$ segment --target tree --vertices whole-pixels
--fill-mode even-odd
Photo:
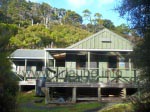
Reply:
[[[0,23],[12,23],[12,21],[10,17],[7,17],[0,9]]]
[[[130,27],[125,24],[120,24],[122,25],[117,26],[113,29],[114,31],[115,32],[123,36],[124,37],[128,38],[129,36],[130,35],[137,36],[135,35],[134,34],[133,30],[129,28]]]
[[[143,33],[141,32],[143,31],[148,27],[150,27],[150,1],[148,0],[122,0],[122,1],[119,6],[115,9],[119,12],[120,16],[125,17],[129,22],[130,20],[131,24],[132,28],[133,28],[139,31],[139,33]]]
[[[28,3],[24,0],[10,0],[7,5],[6,15],[12,19],[14,24],[17,24],[19,26],[26,26],[27,25],[28,26],[29,25],[29,21],[28,17],[29,17],[28,13],[30,12],[30,7]]]
[[[115,27],[112,21],[107,19],[104,19],[103,22],[103,26],[109,29],[114,29]]]
[[[69,10],[67,11],[66,12],[66,13],[64,17],[63,16],[64,23],[74,25],[82,24],[82,17],[80,15],[73,11]]]
[[[91,25],[92,23],[92,19],[91,15],[92,13],[87,9],[86,9],[81,13],[83,13],[83,17],[86,18],[84,19],[90,22]]]
[[[132,28],[136,29],[139,34],[143,37],[142,39],[135,48],[133,54],[134,59],[133,57],[134,64],[140,71],[140,80],[139,82],[142,87],[141,89],[144,89],[145,93],[144,91],[143,94],[146,93],[146,98],[144,94],[143,97],[145,97],[145,98],[141,98],[135,103],[137,108],[136,107],[136,112],[148,112],[150,109],[149,105],[150,97],[149,99],[150,89],[150,56],[150,34],[150,1],[148,0],[122,0],[120,4],[116,9],[120,14],[123,17],[127,17],[127,18],[131,23]]]
[[[101,25],[103,24],[103,20],[101,19],[102,17],[103,16],[99,13],[95,13],[94,15],[96,23],[96,24]]]
[[[15,76],[11,71],[11,64],[8,58],[9,54],[8,55],[9,47],[9,41],[10,37],[16,34],[17,32],[17,27],[15,25],[11,25],[0,23],[0,111],[3,112],[15,112],[16,108],[16,99],[18,88],[16,80],[14,77]]]
[[[51,15],[50,13],[51,7],[50,5],[46,3],[42,3],[40,6],[40,8],[41,14],[43,18],[43,22],[47,29],[47,27],[48,23],[50,19]]]

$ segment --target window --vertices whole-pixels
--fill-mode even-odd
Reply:
[[[36,68],[36,71],[42,71],[42,65],[38,65]]]
[[[59,67],[65,67],[65,59],[61,58],[63,59],[57,59],[56,62],[56,66]]]
[[[42,71],[43,69],[44,63],[39,61],[39,62],[36,63],[36,71]]]
[[[125,68],[129,68],[129,58],[125,58]]]
[[[117,56],[109,56],[108,59],[108,68],[117,68]]]
[[[77,55],[76,66],[77,69],[81,68],[85,68],[86,66],[86,55]]]

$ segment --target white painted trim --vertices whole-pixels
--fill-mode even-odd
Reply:
[[[8,57],[11,59],[45,59],[45,57]],[[54,59],[52,58],[47,58],[50,59]]]
[[[45,69],[47,66],[47,51],[45,51],[45,56],[44,63]]]
[[[90,56],[90,52],[88,52],[88,69],[90,69],[90,60],[91,62]]]
[[[118,51],[123,52],[130,52],[134,51],[130,49],[123,50],[125,49],[71,49],[65,48],[67,49],[63,48],[54,48],[56,49],[50,48],[46,48],[43,50],[50,51],[109,51],[120,52]]]

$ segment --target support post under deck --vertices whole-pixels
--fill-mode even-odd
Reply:
[[[76,103],[76,87],[73,87],[72,90],[72,103]]]
[[[126,97],[127,92],[126,94],[126,88],[123,88],[122,93],[123,91],[123,95],[122,98],[125,99]]]
[[[50,100],[49,89],[48,87],[45,87],[45,103],[48,104]]]
[[[101,87],[98,87],[98,101],[101,101]]]

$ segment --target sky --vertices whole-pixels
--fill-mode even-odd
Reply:
[[[29,1],[40,3],[44,2],[49,4],[50,6],[58,8],[63,8],[67,10],[71,10],[74,11],[82,16],[83,16],[83,13],[82,12],[86,9],[88,9],[92,14],[93,16],[95,13],[99,13],[102,14],[102,19],[107,19],[111,20],[114,24],[116,26],[117,26],[123,23],[126,24],[128,24],[126,20],[120,17],[119,18],[119,13],[113,10],[116,5],[118,4],[118,0],[31,0]]]

